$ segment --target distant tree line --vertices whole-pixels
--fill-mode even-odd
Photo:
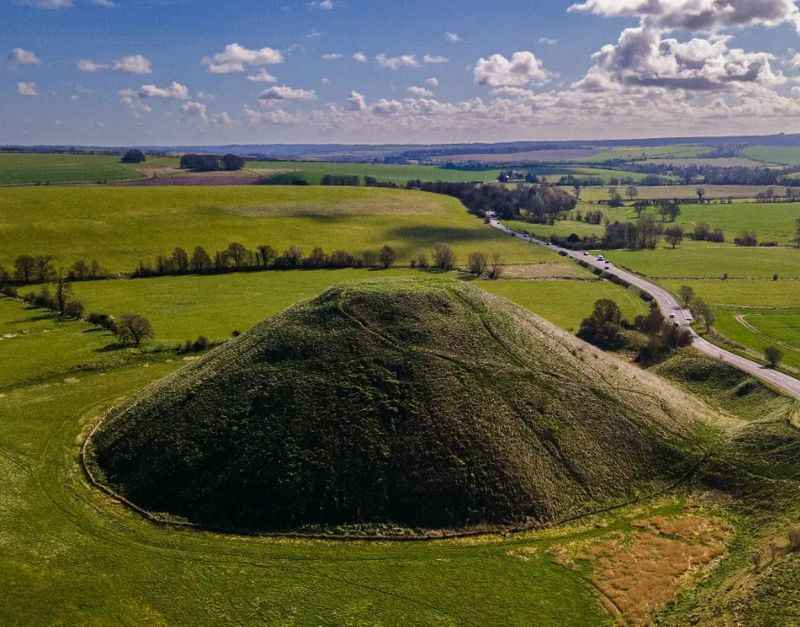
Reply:
[[[55,257],[51,255],[30,255],[24,254],[18,256],[14,262],[14,269],[10,272],[0,265],[0,284],[11,283],[18,285],[25,285],[35,283],[46,283],[56,279],[57,273],[54,265]],[[108,274],[96,260],[88,261],[80,258],[65,271],[61,271],[67,279],[73,281],[90,280],[107,278]]]
[[[368,250],[356,253],[340,250],[327,253],[320,247],[316,247],[308,254],[304,254],[302,250],[296,246],[290,246],[280,254],[270,245],[260,245],[251,250],[239,242],[231,242],[227,248],[210,254],[201,246],[196,246],[191,254],[181,247],[176,247],[170,255],[158,255],[152,263],[140,262],[132,274],[134,278],[171,275],[192,274],[217,274],[231,272],[250,271],[305,269],[378,267],[389,268],[395,263],[397,255],[393,248],[387,245],[378,250]]]
[[[781,185],[791,187],[800,186],[800,179],[788,178],[786,171],[765,167],[749,167],[743,166],[725,167],[706,164],[679,165],[667,163],[663,164],[647,163],[634,163],[625,165],[628,169],[639,172],[651,174],[676,177],[684,184],[688,185],[701,180],[705,185]]]
[[[181,156],[180,161],[180,168],[190,170],[197,172],[220,171],[233,171],[240,170],[244,167],[246,160],[238,155],[228,154],[222,156],[202,154],[186,154]]]
[[[554,186],[544,185],[508,189],[497,185],[448,182],[427,183],[417,180],[408,182],[407,188],[448,195],[459,199],[467,208],[469,212],[482,217],[492,210],[502,219],[517,219],[535,223],[552,223],[558,215],[571,211],[576,207],[577,200],[574,196]]]

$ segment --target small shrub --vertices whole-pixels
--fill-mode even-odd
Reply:
[[[83,303],[77,300],[70,300],[64,305],[63,314],[64,317],[75,319],[80,319],[83,315],[84,311],[84,307]]]
[[[193,352],[201,352],[206,350],[209,348],[210,344],[209,340],[204,336],[199,336],[195,341],[192,346]]]
[[[764,349],[764,353],[765,359],[769,368],[775,368],[779,365],[782,360],[784,356],[783,352],[778,348],[774,346],[769,346]]]

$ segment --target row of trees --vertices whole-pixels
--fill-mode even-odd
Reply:
[[[59,273],[63,274],[71,280],[82,280],[107,278],[108,274],[96,260],[87,261],[83,259],[76,260],[66,271],[62,270],[57,272],[55,266],[55,257],[51,255],[30,255],[24,254],[17,257],[14,262],[14,267],[12,272],[7,271],[4,267],[0,266],[0,284],[13,282],[22,285],[34,283],[43,283],[53,281]]]
[[[232,171],[241,170],[246,163],[245,159],[233,154],[227,154],[223,156],[200,154],[184,154],[180,160],[180,168],[198,172],[217,171],[221,170],[226,171]]]
[[[501,186],[485,184],[440,182],[428,183],[416,180],[408,183],[407,188],[452,196],[459,199],[471,213],[484,217],[488,211],[494,211],[501,219],[519,219],[534,223],[551,223],[556,216],[573,210],[578,202],[575,196],[552,185],[520,186],[514,189],[507,189]]]
[[[140,262],[132,275],[137,278],[168,275],[193,274],[211,274],[238,271],[339,268],[356,267],[378,267],[389,268],[396,262],[397,254],[391,246],[386,245],[378,250],[369,250],[355,254],[340,250],[328,254],[320,247],[315,247],[307,256],[298,246],[290,246],[281,255],[270,245],[260,245],[251,250],[239,242],[231,242],[226,249],[210,254],[201,246],[196,246],[191,254],[181,247],[176,247],[171,254],[158,256],[153,263]]]

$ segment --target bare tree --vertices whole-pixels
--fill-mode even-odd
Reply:
[[[396,253],[394,249],[388,245],[384,245],[381,249],[379,253],[379,259],[384,269],[388,269],[390,267],[395,263],[396,257]]]
[[[433,248],[433,252],[434,266],[439,269],[445,271],[450,271],[454,269],[456,264],[456,257],[454,251],[447,245],[443,243],[436,243]]]
[[[488,261],[486,255],[483,253],[477,251],[470,254],[468,260],[468,268],[470,273],[478,277],[482,276],[486,272],[488,265]]]

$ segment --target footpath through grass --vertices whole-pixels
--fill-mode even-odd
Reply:
[[[113,272],[131,272],[141,260],[151,260],[158,255],[167,255],[178,245],[190,251],[199,244],[213,254],[235,240],[250,248],[267,243],[280,252],[294,244],[308,253],[317,245],[329,252],[340,249],[355,253],[389,244],[397,250],[399,263],[406,263],[438,242],[445,242],[452,246],[463,264],[472,251],[501,252],[506,263],[526,263],[557,260],[555,254],[525,244],[485,226],[452,197],[401,190],[362,188],[245,186],[235,187],[65,188],[11,188],[0,190],[0,237],[5,244],[0,251],[0,263],[9,268],[17,254],[55,254],[55,266],[67,266],[79,258],[95,259]]]

